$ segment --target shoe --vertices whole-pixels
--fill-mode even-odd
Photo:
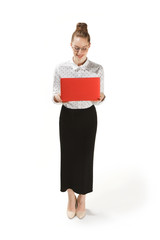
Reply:
[[[79,219],[83,219],[81,218],[85,217],[86,213],[86,210],[82,211],[76,211],[76,215]],[[78,206],[78,198],[76,202],[77,202],[77,208]]]
[[[84,211],[76,211],[76,215],[79,219],[83,219],[81,218],[85,217],[86,213],[85,209]]]
[[[67,214],[68,218],[72,219],[76,214],[76,211],[69,211],[67,208]],[[76,204],[75,202],[75,208],[77,204],[77,200],[75,195]]]

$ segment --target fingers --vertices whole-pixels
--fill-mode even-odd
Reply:
[[[69,101],[62,101],[61,96],[60,94],[56,94],[54,97],[56,102],[58,102],[63,103],[61,102],[66,103]]]
[[[56,94],[54,97],[55,102],[60,102],[63,103],[61,102],[66,103],[69,101],[62,101],[61,96],[60,94]],[[96,101],[91,101],[94,102],[103,101],[105,98],[104,92],[103,94],[101,91],[100,96]]]
[[[55,101],[58,102],[62,102],[62,100],[60,96],[60,94],[56,94],[54,97]]]

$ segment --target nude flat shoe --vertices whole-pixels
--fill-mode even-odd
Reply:
[[[72,219],[76,214],[76,210],[74,211],[69,211],[67,208],[67,215],[69,219]],[[77,202],[77,198],[76,201],[75,206],[76,208]],[[76,199],[76,196],[75,197]]]

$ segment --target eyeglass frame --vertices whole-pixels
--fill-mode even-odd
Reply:
[[[80,48],[82,52],[86,52],[89,48],[89,45],[85,45],[88,46],[85,50],[83,49],[84,47],[81,48],[77,46],[73,46],[72,47],[75,52],[79,52]],[[76,47],[79,49],[77,51],[75,48]]]

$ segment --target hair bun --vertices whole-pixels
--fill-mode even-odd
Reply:
[[[78,23],[76,26],[76,31],[79,31],[88,32],[87,28],[87,24],[85,23]]]
[[[90,43],[90,36],[88,32],[87,25],[86,23],[80,23],[80,22],[76,24],[76,29],[73,33],[71,38],[71,42],[72,42],[74,41],[74,37],[78,37],[87,39],[88,43]]]

